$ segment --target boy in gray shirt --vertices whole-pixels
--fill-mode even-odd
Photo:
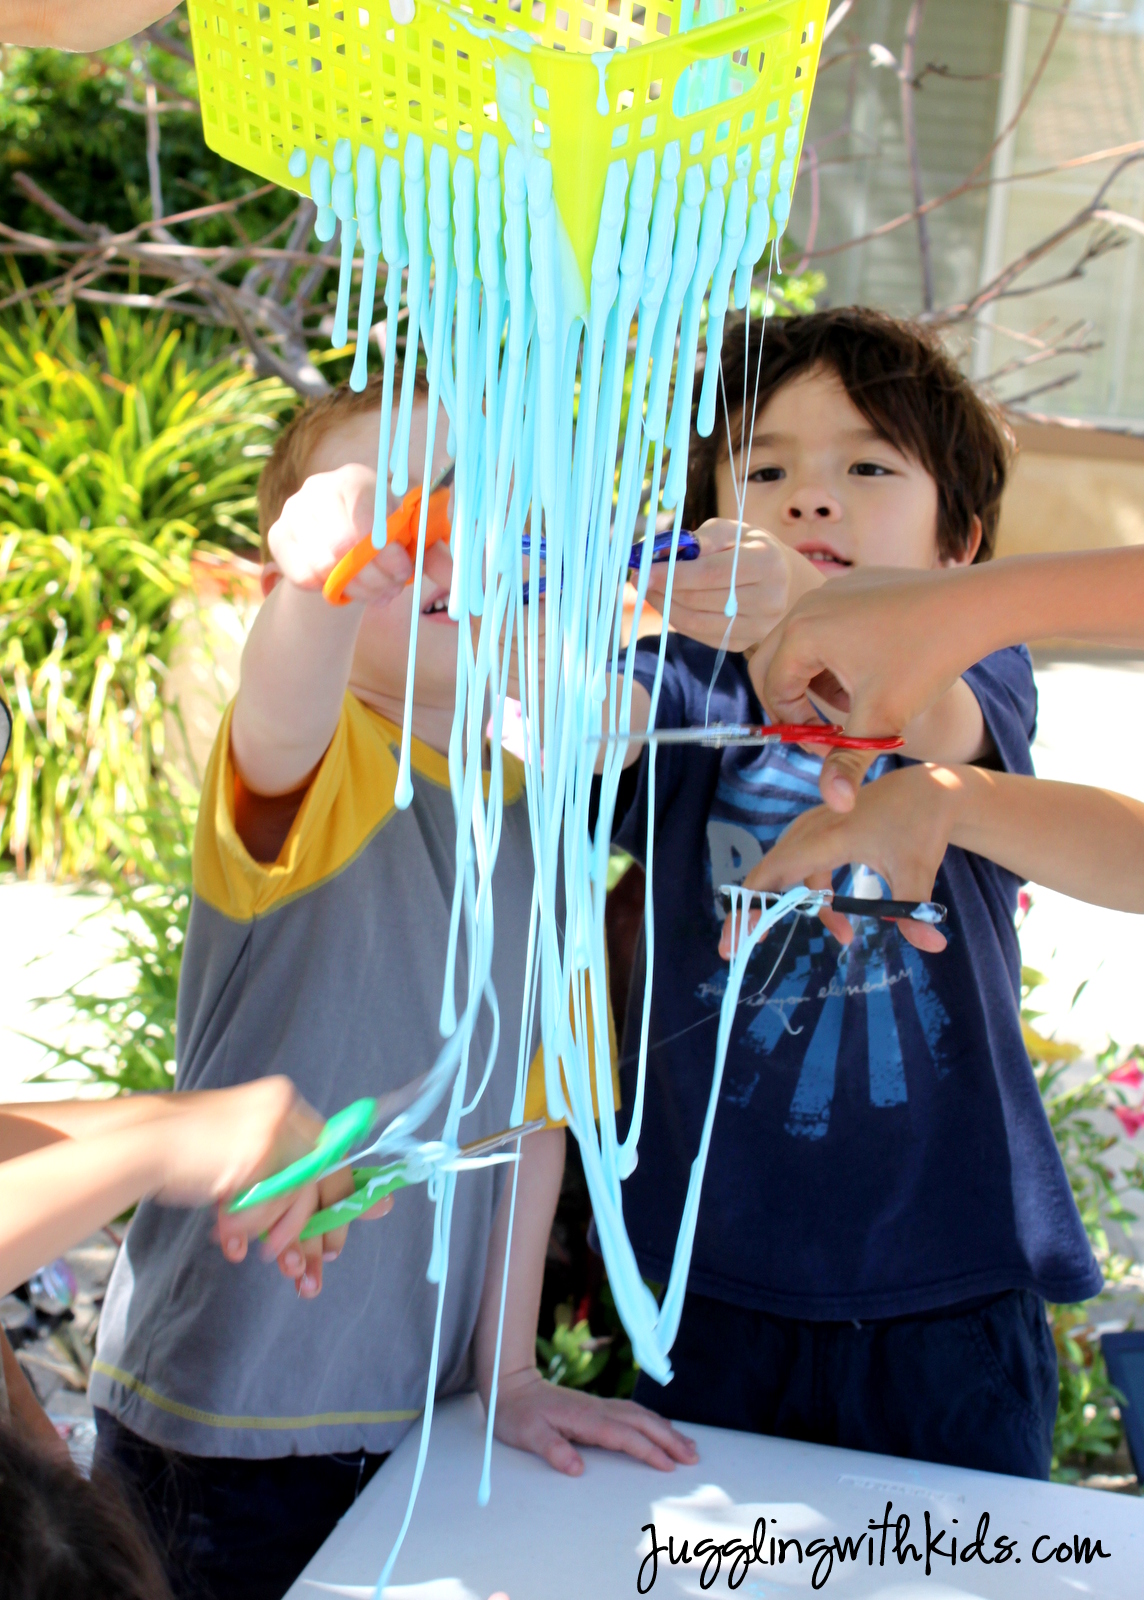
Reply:
[[[194,851],[194,897],[179,989],[179,1088],[216,1087],[275,1072],[287,1074],[321,1112],[406,1084],[433,1065],[453,888],[455,827],[446,756],[456,688],[457,629],[445,608],[452,567],[445,544],[426,552],[413,712],[414,799],[406,811],[395,806],[412,593],[410,559],[400,544],[388,544],[347,588],[347,606],[328,605],[320,590],[335,563],[372,528],[380,393],[342,390],[307,408],[282,435],[260,483],[265,596],[243,656],[241,687],[223,722],[204,783]],[[273,1278],[254,1261],[235,1267],[209,1243],[210,1217],[141,1204],[109,1285],[91,1385],[101,1449],[136,1480],[181,1596],[279,1597],[422,1409],[435,1314],[436,1288],[425,1280],[434,1214],[423,1186],[398,1195],[390,1216],[375,1227],[289,1244],[290,1218],[268,1234],[263,1255],[281,1254]],[[561,1471],[583,1470],[572,1440],[628,1451],[661,1469],[694,1456],[689,1444],[665,1422],[628,1402],[608,1402],[543,1383],[535,1367],[535,1331],[547,1240],[562,1174],[564,1133],[546,1128],[523,1142],[499,1389],[498,1436],[544,1455]],[[453,1216],[437,1393],[455,1392],[474,1378],[487,1398],[507,1232],[504,1167],[460,1177]],[[493,894],[502,1063],[515,1062],[533,874],[522,768],[506,756],[502,834]],[[467,1139],[508,1125],[513,1072],[498,1069],[464,1130]],[[492,1040],[486,1009],[471,1043],[469,1079],[479,1082]],[[543,1081],[535,1039],[526,1115],[543,1115]],[[349,1188],[348,1174],[326,1179],[317,1202],[326,1206]],[[424,452],[426,403],[415,408],[411,459]],[[223,1228],[223,1248],[232,1263],[245,1253]],[[323,1284],[324,1267],[340,1252],[345,1258]],[[458,952],[459,995],[465,992],[464,952]],[[442,1107],[423,1134],[440,1132]]]

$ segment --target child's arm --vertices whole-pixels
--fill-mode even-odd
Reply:
[[[932,705],[908,722],[902,730],[904,744],[901,753],[914,760],[954,765],[980,761],[993,754],[994,749],[977,697],[964,678],[959,678]],[[850,718],[845,725],[850,732]]]
[[[853,810],[841,815],[822,806],[797,818],[744,883],[753,889],[780,890],[804,882],[814,887],[828,887],[833,869],[860,860],[889,882],[893,898],[928,900],[947,845],[954,845],[992,860],[1019,876],[1080,899],[1126,911],[1144,912],[1144,802],[1099,789],[972,768],[919,765],[898,770],[860,789]],[[944,949],[945,939],[937,929],[912,921],[897,924],[912,944],[931,951]],[[845,917],[826,912],[823,920],[846,943],[853,936]],[[730,952],[729,918],[720,945],[725,958]]]
[[[7,1292],[48,1261],[122,1212],[145,1194],[175,1205],[204,1205],[230,1196],[310,1150],[323,1124],[285,1078],[269,1078],[236,1088],[93,1104],[73,1121],[81,1130],[74,1138],[59,1129],[71,1119],[62,1106],[13,1108],[0,1115],[0,1291]],[[230,1235],[262,1232],[290,1210],[293,1196],[230,1220]]]
[[[273,586],[257,615],[243,653],[241,679],[231,722],[231,742],[236,769],[244,786],[260,796],[291,794],[307,781],[322,758],[338,725],[365,603],[389,604],[402,592],[413,568],[402,544],[387,544],[345,591],[352,604],[334,607],[322,597],[322,585],[339,559],[373,528],[376,475],[363,465],[351,464],[310,477],[288,501],[268,537],[275,566],[267,571]]]
[[[169,1115],[171,1096],[167,1094],[121,1094],[110,1100],[75,1100],[13,1103],[0,1105],[0,1161],[5,1161],[59,1141],[80,1138],[95,1133],[105,1134],[119,1128],[152,1121]]]
[[[1007,558],[984,566],[917,572],[868,569],[844,576],[800,600],[755,656],[760,697],[777,720],[804,721],[811,710],[808,689],[849,713],[848,730],[859,736],[895,735],[947,691],[970,665],[1006,645],[1055,636],[1138,645],[1144,636],[1144,549],[1137,547],[1115,551]],[[819,784],[825,801],[840,811],[848,809],[872,757],[861,752],[838,751],[828,755]]]
[[[99,50],[127,39],[164,17],[175,8],[171,0],[115,0],[109,5],[92,6],[89,0],[6,0],[3,10],[2,29],[4,43],[34,47],[53,47],[74,52]]]
[[[0,1356],[13,1426],[26,1439],[60,1461],[67,1463],[70,1458],[67,1448],[42,1408],[4,1333],[0,1329]]]
[[[694,1444],[662,1418],[629,1401],[608,1400],[548,1383],[536,1368],[535,1344],[546,1250],[559,1194],[564,1161],[565,1131],[557,1127],[531,1135],[522,1140],[504,1324],[495,1431],[499,1440],[542,1456],[557,1470],[573,1476],[583,1472],[583,1461],[573,1442],[625,1452],[666,1472],[677,1462],[691,1463],[698,1459]],[[485,1281],[474,1341],[477,1384],[487,1410],[490,1398],[512,1185],[510,1177],[499,1206],[489,1244]]]
[[[735,557],[736,522],[725,519],[711,519],[696,533],[704,553],[692,562],[677,562],[669,621],[679,632],[715,647],[752,652],[750,671],[757,692],[763,687],[764,667],[754,650],[804,597],[816,595],[827,582],[807,558],[762,530],[743,528],[735,580],[738,609],[729,629],[724,610]],[[924,709],[903,728],[906,754],[916,759],[954,763],[978,761],[991,752],[991,745],[976,697],[966,683],[958,679],[930,706]],[[666,565],[653,566],[648,593],[649,601],[661,610],[666,586]],[[822,705],[810,715],[791,720],[814,720]]]

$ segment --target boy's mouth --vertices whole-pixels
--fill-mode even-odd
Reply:
[[[795,549],[813,564],[816,569],[825,575],[839,574],[851,569],[855,563],[843,556],[829,544],[819,540],[812,540],[798,544]]]
[[[443,591],[422,607],[422,616],[449,622],[448,611],[448,593]]]

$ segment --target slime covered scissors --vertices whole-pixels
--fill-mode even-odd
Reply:
[[[796,724],[773,723],[768,725],[716,723],[692,727],[619,731],[603,736],[606,745],[655,742],[662,745],[687,745],[710,748],[737,746],[760,746],[770,742],[814,745],[833,748],[881,751],[893,751],[905,745],[901,736],[877,737],[849,736],[840,725],[824,723]]]
[[[676,558],[681,561],[694,561],[701,553],[701,547],[698,539],[688,529],[680,530]],[[653,535],[651,560],[655,564],[663,564],[669,560],[673,535],[669,530]],[[646,541],[641,539],[633,543],[627,562],[629,573],[640,566]],[[531,552],[530,535],[526,532],[522,536],[522,553],[527,557]],[[539,541],[538,559],[543,562],[547,556],[544,536]],[[537,594],[544,597],[546,584],[545,575],[537,579]]]
[[[537,1119],[458,1147],[437,1140],[424,1143],[410,1154],[381,1166],[353,1166],[354,1192],[312,1216],[299,1236],[303,1241],[353,1221],[397,1189],[426,1181],[435,1170],[464,1170],[514,1159],[512,1153],[503,1153],[502,1147],[545,1126],[544,1119]],[[230,1205],[232,1215],[282,1197],[345,1166],[350,1150],[361,1143],[379,1123],[388,1123],[414,1100],[427,1080],[422,1076],[392,1095],[357,1100],[328,1119],[311,1152],[248,1189]]]

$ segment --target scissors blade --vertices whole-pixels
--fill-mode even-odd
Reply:
[[[614,732],[603,736],[602,743],[612,745],[624,743],[644,744],[655,740],[657,744],[721,748],[733,746],[761,746],[771,742],[807,744],[832,747],[889,751],[901,748],[904,742],[901,737],[861,738],[848,735],[838,724],[791,725],[711,724],[703,727],[648,729],[628,733]]]
[[[455,460],[448,463],[431,482],[429,490],[430,497],[440,489],[450,486],[455,476],[456,464]]]
[[[541,1130],[546,1126],[546,1118],[537,1118],[519,1126],[500,1131],[459,1147],[458,1156],[468,1159],[493,1152],[513,1142],[519,1138]]]

